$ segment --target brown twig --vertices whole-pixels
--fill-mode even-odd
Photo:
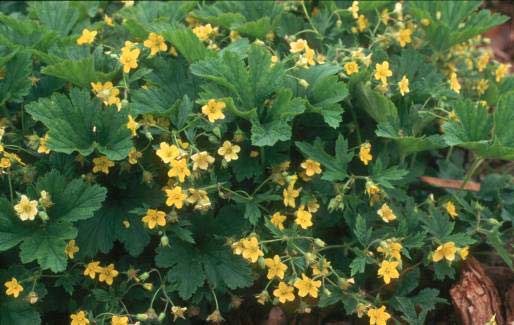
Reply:
[[[432,186],[459,190],[459,189],[471,191],[476,192],[480,191],[480,183],[476,182],[470,181],[465,182],[461,180],[447,179],[433,177],[427,176],[421,176],[420,179],[423,182]]]

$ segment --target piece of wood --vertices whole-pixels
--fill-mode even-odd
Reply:
[[[463,325],[486,324],[494,315],[498,325],[502,325],[506,324],[502,313],[501,300],[497,290],[493,282],[487,275],[484,269],[476,259],[470,256],[462,265],[461,273],[459,282],[450,289],[450,294],[453,305]]]
[[[420,179],[423,182],[432,186],[454,189],[459,189],[476,192],[480,191],[480,183],[469,181],[465,183],[461,180],[447,179],[433,177],[427,176],[421,176]]]

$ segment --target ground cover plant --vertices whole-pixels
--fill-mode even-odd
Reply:
[[[289,316],[321,312],[328,319],[384,325],[396,323],[423,324],[451,314],[448,289],[458,278],[458,271],[469,256],[511,268],[514,209],[511,163],[514,158],[514,83],[507,64],[496,62],[481,34],[509,18],[480,9],[481,1],[327,1],[55,2],[0,2],[0,281],[5,288],[0,297],[0,324],[129,324],[218,322],[235,320],[239,315],[265,313],[276,304]],[[461,180],[454,188],[428,186],[420,176]],[[490,322],[500,321],[503,315],[494,315]],[[479,180],[481,189],[468,190]]]

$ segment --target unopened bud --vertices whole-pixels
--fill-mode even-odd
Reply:
[[[46,222],[47,221],[49,220],[48,213],[47,215],[46,211],[39,211],[38,215],[41,219],[41,220]]]
[[[27,301],[31,304],[36,304],[38,300],[38,296],[36,292],[32,291],[27,295]]]
[[[314,244],[318,247],[320,248],[324,248],[326,245],[326,243],[322,240],[320,238],[316,238],[314,241]]]
[[[265,264],[264,259],[261,255],[261,257],[259,257],[258,261],[258,265],[261,269],[265,269]]]
[[[151,283],[143,283],[143,285],[142,285],[144,289],[148,291],[152,291],[153,289],[153,284]]]
[[[150,276],[148,272],[146,272],[142,273],[139,277],[138,276],[139,280],[144,281],[146,281],[149,277]]]
[[[169,246],[169,239],[167,235],[165,234],[161,237],[160,242],[161,240],[161,244],[164,248],[165,247]]]
[[[164,312],[161,312],[158,316],[158,321],[161,322],[165,319],[166,316]]]
[[[149,317],[148,316],[146,313],[139,313],[141,314],[136,314],[136,319],[141,321],[145,321],[148,320]]]
[[[302,87],[307,88],[309,87],[309,83],[304,79],[299,79],[299,83]]]

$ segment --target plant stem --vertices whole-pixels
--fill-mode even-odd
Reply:
[[[477,158],[473,163],[469,171],[467,172],[463,182],[461,185],[460,189],[462,190],[468,181],[472,178],[474,174],[480,166],[485,160],[484,158]]]

